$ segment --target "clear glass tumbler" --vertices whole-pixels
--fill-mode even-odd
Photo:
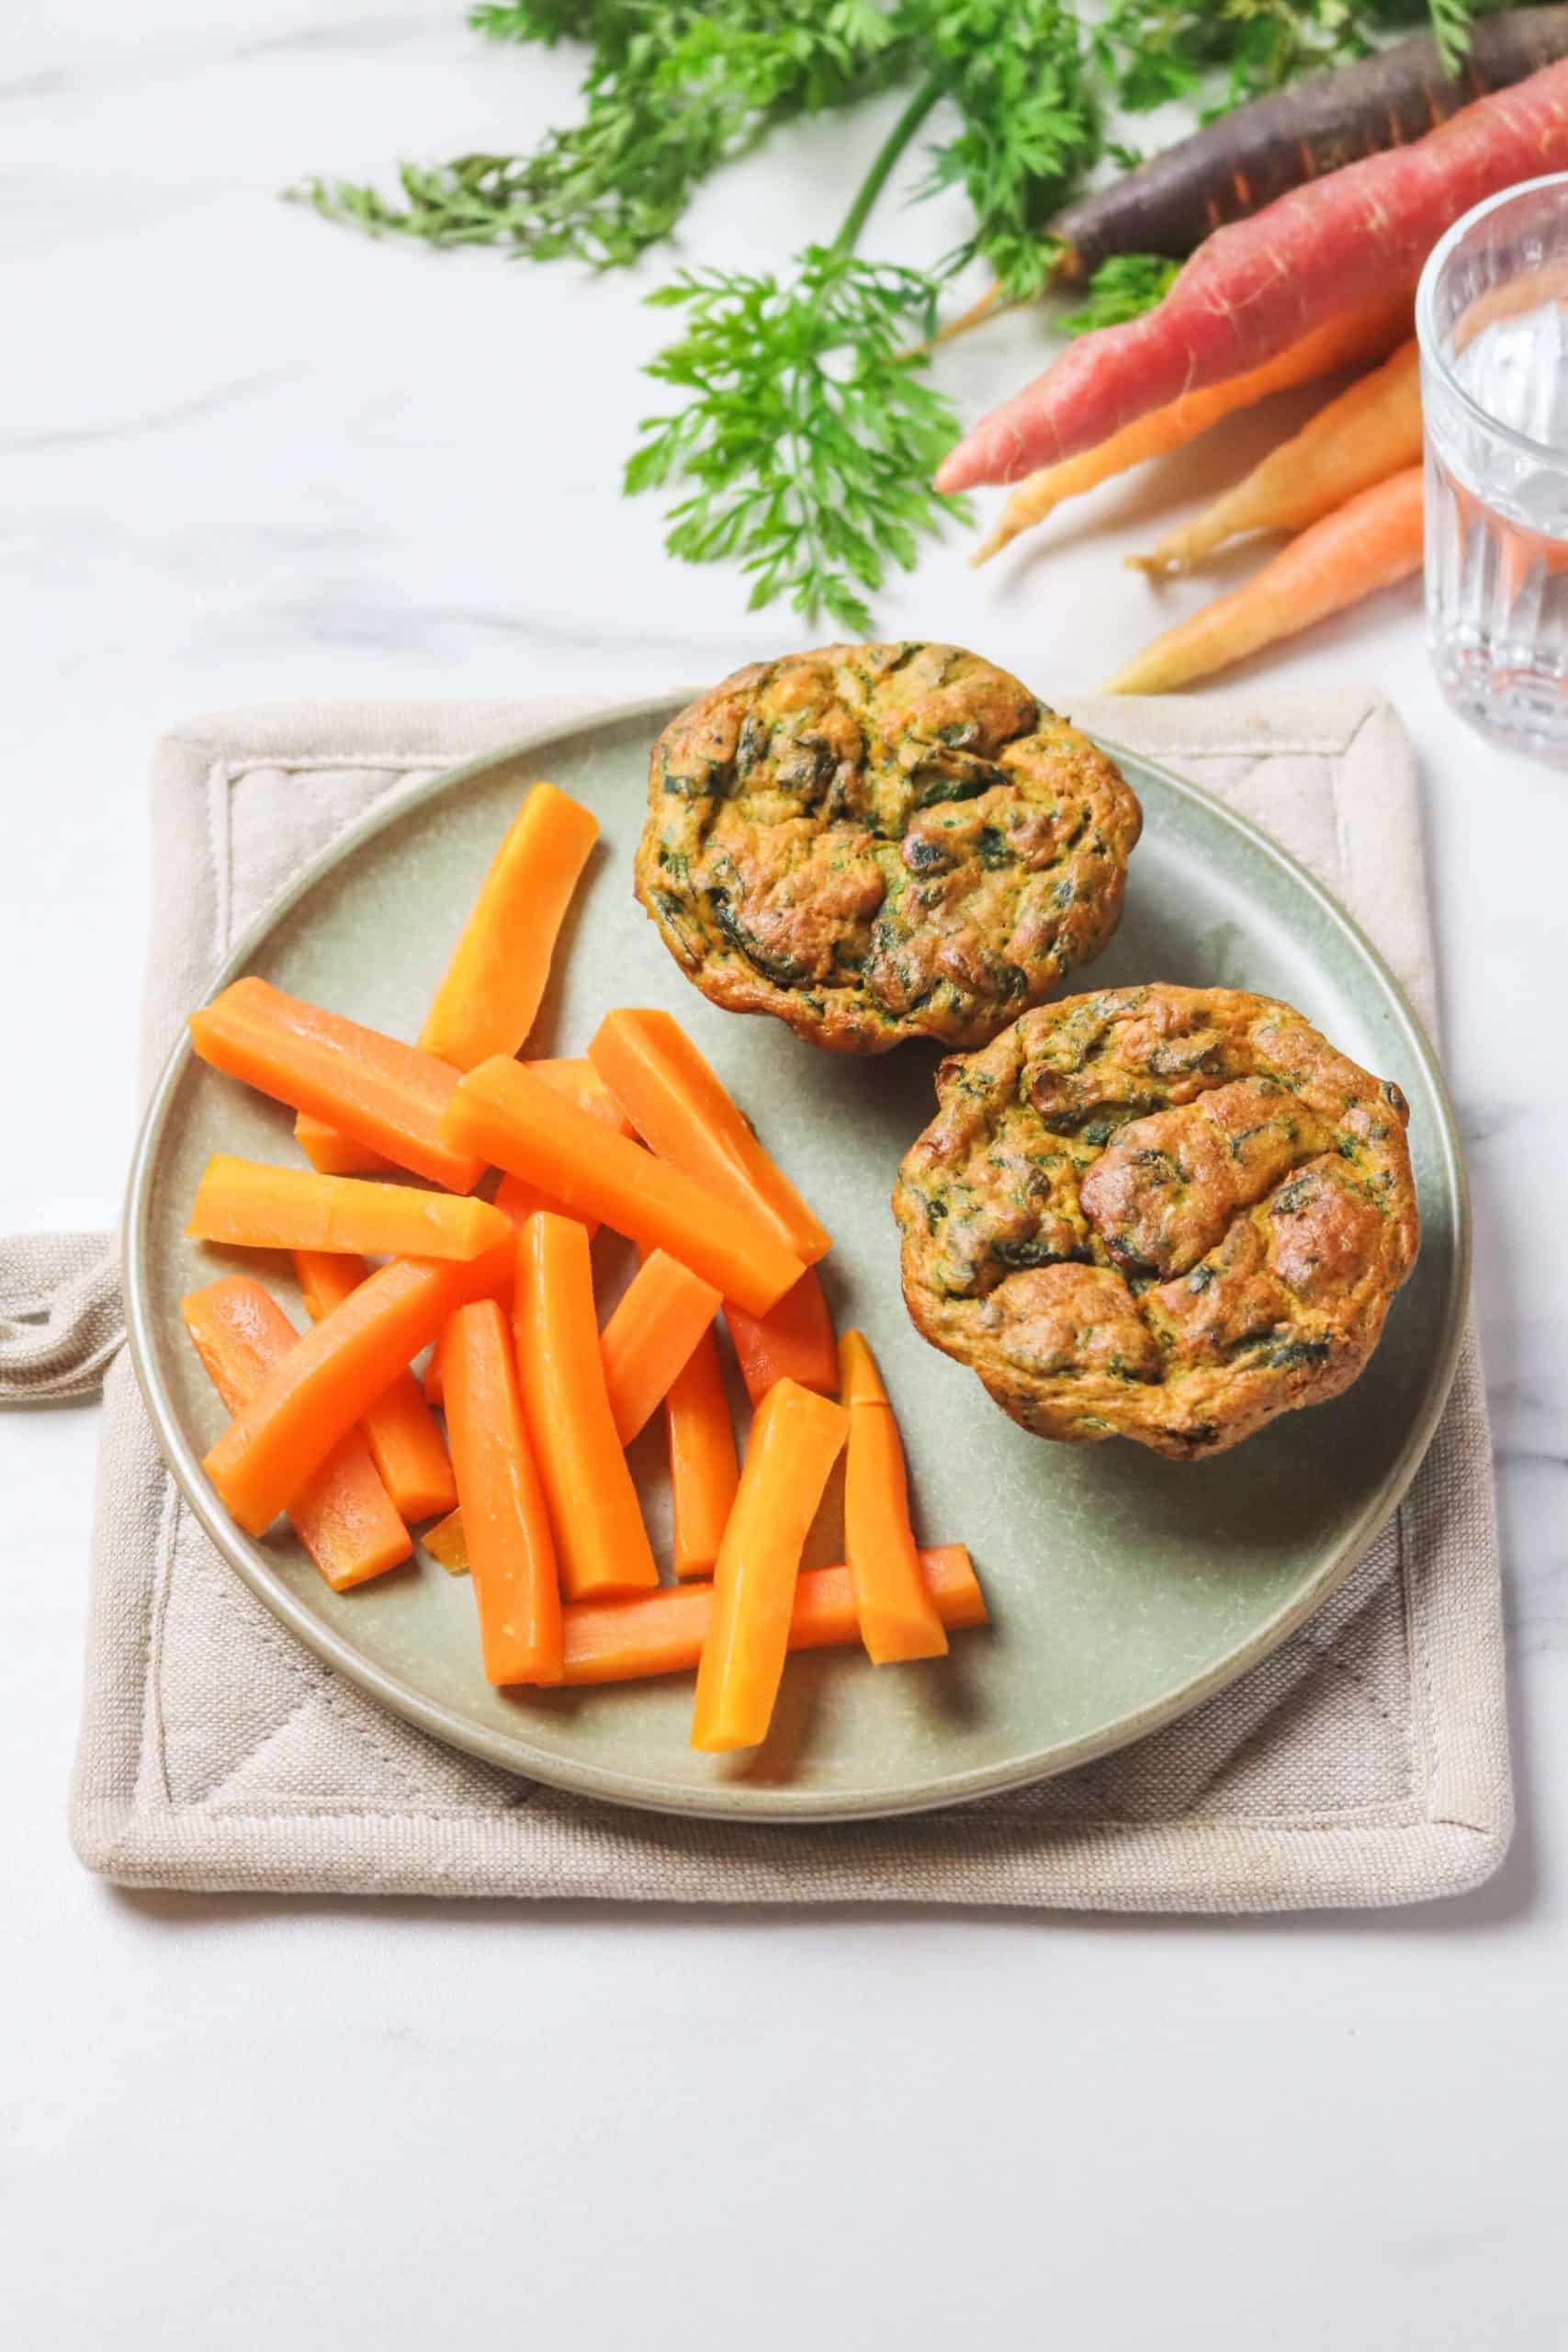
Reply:
[[[1492,739],[1540,758],[1568,763],[1568,174],[1528,182],[1482,203],[1452,227],[1434,249],[1423,272],[1416,300],[1426,451],[1426,595],[1429,648],[1445,696],[1458,712]]]

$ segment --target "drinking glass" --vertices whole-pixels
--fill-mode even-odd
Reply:
[[[1568,173],[1525,183],[1481,203],[1446,232],[1425,266],[1416,298],[1426,458],[1426,594],[1428,645],[1442,690],[1454,709],[1493,740],[1548,760],[1568,763]]]

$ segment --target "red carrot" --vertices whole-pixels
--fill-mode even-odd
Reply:
[[[1476,102],[1412,146],[1389,150],[1292,192],[1247,220],[1220,229],[1201,247],[1159,307],[1129,323],[1085,335],[1035,382],[981,423],[945,460],[936,478],[939,490],[953,493],[985,481],[1009,481],[1090,447],[1180,394],[1257,367],[1336,314],[1381,303],[1413,282],[1437,238],[1475,203],[1497,190],[1568,164],[1568,62]]]

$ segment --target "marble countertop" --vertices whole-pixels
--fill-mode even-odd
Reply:
[[[451,2330],[654,2352],[739,2331],[751,2352],[817,2341],[1020,2344],[1059,2330],[1108,2352],[1150,2345],[1545,2352],[1568,2335],[1560,2259],[1568,1697],[1563,1572],[1568,1506],[1568,1259],[1560,1244],[1568,1132],[1560,990],[1568,782],[1488,749],[1446,714],[1426,667],[1413,588],[1316,631],[1267,667],[1279,684],[1380,684],[1396,702],[1421,753],[1450,1065],[1476,1189],[1480,1309],[1501,1472],[1521,1825],[1506,1869],[1471,1899],[1411,1914],[1232,1924],[932,1915],[766,1917],[126,1896],[86,1878],[67,1851],[62,1810],[75,1723],[96,1411],[0,1419],[9,1563],[1,1590],[6,2131],[0,2239],[18,2344],[418,2346]],[[110,1224],[135,1116],[132,1046],[147,908],[145,763],[156,732],[200,709],[272,698],[655,689],[802,639],[777,614],[744,617],[734,576],[668,562],[656,503],[616,493],[661,322],[638,302],[668,264],[624,279],[362,243],[272,199],[299,171],[520,144],[571,106],[571,56],[484,51],[454,0],[89,0],[10,26],[0,68],[7,199],[0,220],[3,842],[10,1148],[0,1165],[0,1227]],[[882,627],[980,646],[1066,707],[1201,591],[1154,591],[1122,564],[1175,494],[1169,475],[1113,488],[1053,526],[1050,555],[970,573],[954,537],[881,602]],[[855,168],[840,125],[784,137],[706,193],[690,217],[687,256],[761,263],[835,225]],[[951,354],[942,374],[970,415],[1039,364],[1041,324],[1019,318]],[[891,206],[877,223],[883,251],[930,252],[957,217]],[[1246,419],[1202,462],[1221,481],[1264,436]]]

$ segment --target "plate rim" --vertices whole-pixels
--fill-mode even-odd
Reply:
[[[1314,1575],[1259,1626],[1178,1688],[1077,1737],[1021,1757],[860,1798],[773,1786],[677,1787],[597,1764],[566,1762],[512,1736],[493,1733],[404,1684],[301,1605],[259,1549],[220,1507],[158,1372],[147,1279],[151,1204],[162,1136],[175,1091],[195,1057],[187,1031],[175,1039],[145,1104],[131,1157],[121,1223],[122,1281],[128,1348],[156,1443],[186,1503],[217,1549],[277,1621],[313,1655],[398,1716],[450,1746],[518,1777],[637,1811],[771,1826],[889,1819],[964,1804],[1052,1778],[1130,1745],[1173,1723],[1268,1657],[1341,1586],[1403,1501],[1437,1431],[1451,1389],[1465,1333],[1474,1245],[1470,1189],[1453,1105],[1438,1055],[1394,971],[1358,922],[1302,863],[1249,819],[1109,732],[1092,729],[1096,743],[1157,778],[1162,787],[1223,820],[1304,892],[1376,977],[1437,1107],[1442,1171],[1454,1206],[1455,1248],[1436,1371],[1390,1473]],[[241,975],[264,942],[299,901],[368,841],[430,801],[564,737],[663,719],[691,696],[679,688],[565,713],[472,760],[434,773],[378,800],[319,851],[247,927],[208,985],[213,992]]]

